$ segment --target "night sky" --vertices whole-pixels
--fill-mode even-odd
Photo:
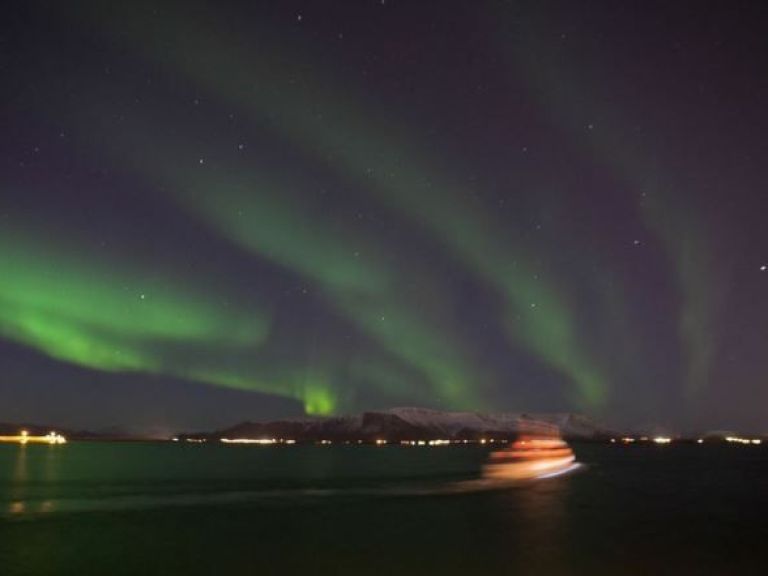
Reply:
[[[279,2],[21,2],[4,4],[0,21],[1,118],[0,159],[0,421],[40,421],[91,427],[116,425],[148,430],[221,426],[245,419],[334,414],[405,405],[487,411],[579,411],[617,425],[768,430],[768,12],[763,3],[414,1],[399,0]]]

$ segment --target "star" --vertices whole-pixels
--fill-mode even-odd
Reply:
[[[139,296],[141,300],[145,300],[146,299],[146,295],[143,293],[141,294],[139,295],[141,296]]]
[[[761,265],[759,270],[763,272],[768,271],[768,265]]]

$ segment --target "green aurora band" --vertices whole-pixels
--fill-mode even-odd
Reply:
[[[262,40],[259,52],[271,54],[258,60],[246,56],[221,25],[215,42],[211,41],[211,22],[206,19],[207,32],[179,14],[171,44],[158,32],[147,28],[146,20],[133,11],[116,11],[100,18],[111,20],[122,41],[126,37],[149,58],[157,60],[182,73],[216,99],[236,107],[257,125],[272,124],[281,136],[317,158],[329,162],[339,176],[355,184],[357,188],[434,235],[465,266],[492,287],[506,300],[506,326],[512,346],[522,346],[575,384],[573,400],[591,409],[605,404],[607,378],[580,340],[577,322],[565,295],[557,288],[558,282],[530,264],[522,253],[499,239],[506,238],[502,225],[465,200],[466,196],[423,152],[410,144],[411,138],[397,126],[373,119],[355,100],[315,77],[313,72],[284,53],[269,50]],[[459,401],[466,392],[466,374],[442,366],[452,355],[450,351],[423,349],[433,346],[427,334],[412,339],[423,344],[417,353],[405,340],[415,327],[378,322],[379,315],[344,294],[336,298],[338,304],[397,354],[409,356],[408,361],[420,362],[435,383],[441,382],[445,393]],[[236,227],[238,221],[226,199],[221,207],[206,206],[205,212],[215,227],[235,235],[243,245],[259,248],[258,238],[252,238],[254,225]],[[302,81],[291,82],[294,75]]]
[[[355,238],[343,238],[337,227],[322,223],[303,212],[299,205],[290,206],[278,191],[285,188],[272,182],[262,183],[252,176],[244,178],[234,185],[214,177],[209,181],[204,177],[189,178],[179,173],[173,181],[186,206],[226,237],[257,255],[274,261],[315,283],[337,309],[399,360],[417,369],[427,378],[436,394],[451,406],[483,406],[469,385],[473,371],[465,365],[459,345],[448,334],[432,327],[441,321],[434,315],[425,319],[425,311],[405,302],[396,287],[403,280],[394,269],[386,269],[383,258],[374,257],[380,250],[358,230]],[[354,251],[365,254],[365,258],[355,257]]]
[[[43,243],[32,234],[5,226],[0,232],[0,268],[8,272],[0,280],[0,333],[5,337],[35,348],[56,359],[95,369],[110,371],[140,371],[171,375],[221,385],[234,376],[223,365],[213,372],[205,351],[212,350],[218,355],[248,354],[263,343],[268,336],[270,325],[268,314],[252,307],[224,308],[218,303],[225,299],[225,294],[199,292],[207,283],[203,278],[173,278],[158,269],[133,269],[123,260],[106,259],[80,243],[58,239],[54,248],[50,241]],[[268,382],[250,383],[249,388],[271,393],[283,392],[282,388]],[[187,350],[186,355],[167,354],[167,350]]]
[[[55,248],[31,234],[6,227],[0,233],[0,269],[14,271],[0,278],[0,335],[38,350],[55,359],[93,369],[115,372],[144,372],[168,375],[202,383],[287,396],[302,401],[307,414],[331,414],[339,408],[337,392],[329,372],[319,367],[303,370],[270,366],[261,361],[256,352],[269,336],[270,324],[267,314],[252,307],[224,308],[220,302],[233,300],[220,290],[196,291],[194,287],[206,286],[205,279],[169,277],[159,269],[131,268],[119,254],[110,253],[109,259],[88,249],[84,242],[58,240]]]
[[[658,238],[668,257],[672,272],[677,282],[681,304],[678,326],[679,337],[687,358],[684,377],[689,401],[693,401],[698,393],[708,385],[711,361],[715,348],[713,311],[722,288],[716,282],[705,225],[693,206],[677,202],[675,179],[648,150],[652,149],[639,136],[628,129],[620,114],[596,88],[609,83],[583,63],[578,63],[561,47],[543,42],[542,26],[533,17],[521,24],[516,17],[510,17],[514,31],[505,31],[515,38],[516,49],[512,59],[517,69],[528,78],[534,95],[554,116],[572,138],[592,151],[596,162],[609,167],[626,185],[626,193],[634,195],[637,210],[649,231]],[[594,118],[600,118],[599,126],[585,134],[585,124]],[[593,55],[592,61],[600,61]]]
[[[115,156],[141,167],[143,176],[173,190],[182,207],[223,236],[259,257],[268,259],[318,286],[331,304],[364,333],[380,345],[398,362],[410,367],[427,380],[432,391],[446,406],[483,408],[485,404],[477,392],[483,388],[482,370],[465,359],[461,347],[452,335],[456,331],[447,323],[448,305],[439,301],[436,282],[426,279],[434,288],[426,291],[428,298],[406,295],[402,289],[413,276],[425,280],[425,271],[395,269],[385,265],[384,247],[362,229],[353,231],[317,217],[301,202],[292,200],[291,192],[302,188],[302,182],[286,181],[286,175],[271,174],[268,167],[257,170],[225,165],[209,172],[204,166],[192,170],[171,168],[189,163],[194,154],[182,143],[192,138],[166,143],[161,135],[147,136],[153,133],[150,122],[142,126],[135,120],[131,131],[109,137]],[[336,406],[337,401],[331,402],[333,386],[313,385],[315,401],[305,405]],[[241,378],[223,380],[229,387],[248,388]],[[409,388],[409,397],[428,398],[425,391]],[[381,381],[380,374],[366,380]]]

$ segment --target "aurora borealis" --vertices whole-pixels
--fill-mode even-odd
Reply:
[[[736,424],[762,429],[768,415],[768,313],[766,145],[768,81],[760,71],[768,40],[760,33],[768,15],[758,9],[670,7],[659,4],[483,2],[350,2],[181,3],[18,3],[7,10],[2,28],[5,121],[0,182],[0,378],[0,419],[199,426],[288,414],[331,414],[404,404],[466,410],[584,412],[618,424],[716,427]]]

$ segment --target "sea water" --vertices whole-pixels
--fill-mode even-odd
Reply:
[[[581,468],[573,474],[516,485],[489,485],[478,480],[490,448],[478,446],[405,447],[397,446],[227,446],[216,444],[140,443],[72,443],[61,446],[0,444],[0,576],[75,574],[321,574],[764,574],[768,562],[768,449],[761,446],[683,445],[574,445]]]

